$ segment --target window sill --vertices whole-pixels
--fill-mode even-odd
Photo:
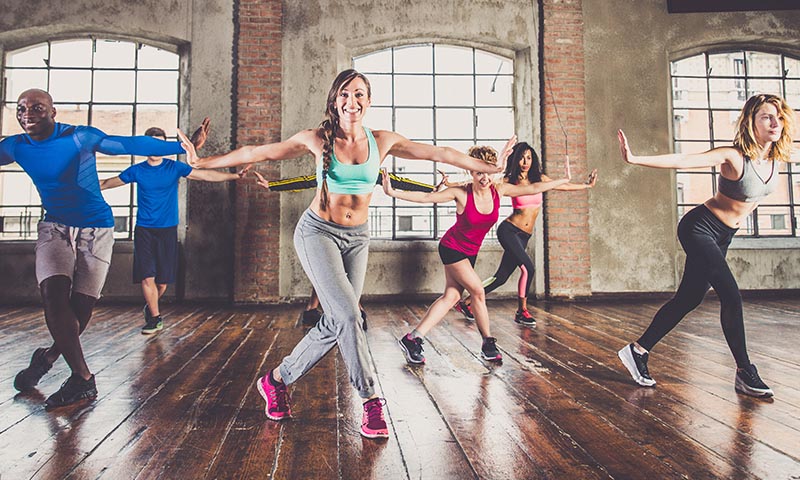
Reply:
[[[760,238],[734,238],[730,246],[730,250],[772,250],[795,249],[800,248],[800,238],[781,237],[773,238],[764,237]]]

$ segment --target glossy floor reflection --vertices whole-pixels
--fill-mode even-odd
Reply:
[[[635,386],[616,359],[616,351],[641,332],[660,305],[660,301],[540,304],[532,310],[538,321],[535,330],[513,323],[515,301],[489,301],[493,330],[504,358],[502,366],[480,360],[480,338],[474,325],[453,312],[426,340],[424,366],[408,366],[395,340],[423,315],[426,304],[367,304],[371,358],[384,396],[391,437],[381,442],[360,437],[361,406],[339,355],[329,355],[292,389],[294,418],[281,424],[266,420],[254,380],[290,351],[305,330],[297,324],[300,306],[236,307],[167,305],[164,330],[151,338],[140,335],[140,307],[102,305],[82,340],[90,367],[96,375],[99,396],[95,402],[45,412],[42,400],[58,388],[69,372],[61,359],[41,381],[37,391],[19,395],[11,386],[15,373],[26,366],[35,347],[46,345],[49,337],[38,307],[0,307],[0,478],[144,478],[413,479],[662,478],[800,478],[800,354],[796,345],[800,335],[800,299],[775,298],[745,301],[745,316],[751,357],[777,396],[769,402],[737,395],[733,388],[733,362],[718,324],[718,304],[712,296],[652,351],[649,369],[659,383],[654,390]]]

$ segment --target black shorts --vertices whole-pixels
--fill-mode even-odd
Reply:
[[[464,253],[445,246],[440,243],[438,247],[439,256],[444,265],[449,265],[455,263],[464,259],[468,259],[473,268],[474,268],[476,261],[477,255],[468,255]]]
[[[157,284],[174,284],[177,275],[178,261],[177,226],[160,228],[143,227],[136,225],[134,235],[133,283],[138,283],[147,278],[154,277]]]

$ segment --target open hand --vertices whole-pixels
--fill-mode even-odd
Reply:
[[[597,169],[593,169],[591,173],[590,173],[586,182],[586,186],[587,185],[591,188],[595,186],[597,178]]]
[[[210,117],[205,117],[200,126],[194,132],[191,137],[191,142],[195,147],[195,149],[200,149],[205,143],[208,137],[208,134],[210,130]]]
[[[194,168],[198,168],[197,166],[199,159],[194,145],[184,133],[178,128],[178,136],[180,141],[183,148],[186,152],[187,163]]]
[[[509,157],[512,153],[513,149],[517,142],[517,136],[512,134],[512,137],[508,140],[498,158],[497,166],[501,172],[505,170],[506,163]]]
[[[382,178],[382,184],[384,192],[389,196],[393,196],[394,190],[391,184],[391,180],[390,180],[388,172],[386,168],[381,168]]]
[[[620,151],[623,159],[626,163],[633,164],[634,162],[633,160],[634,156],[631,152],[627,139],[623,131],[620,129],[618,132],[618,136]]]
[[[269,183],[258,171],[253,170],[252,172],[257,178],[257,179],[256,183],[260,186],[264,188],[269,191],[270,190]],[[249,166],[245,168],[249,170]]]

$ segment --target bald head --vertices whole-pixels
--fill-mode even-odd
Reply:
[[[23,130],[34,140],[39,141],[47,139],[54,132],[56,111],[54,107],[52,98],[48,92],[38,89],[30,89],[21,93],[18,99],[16,110],[16,116],[19,123]]]

